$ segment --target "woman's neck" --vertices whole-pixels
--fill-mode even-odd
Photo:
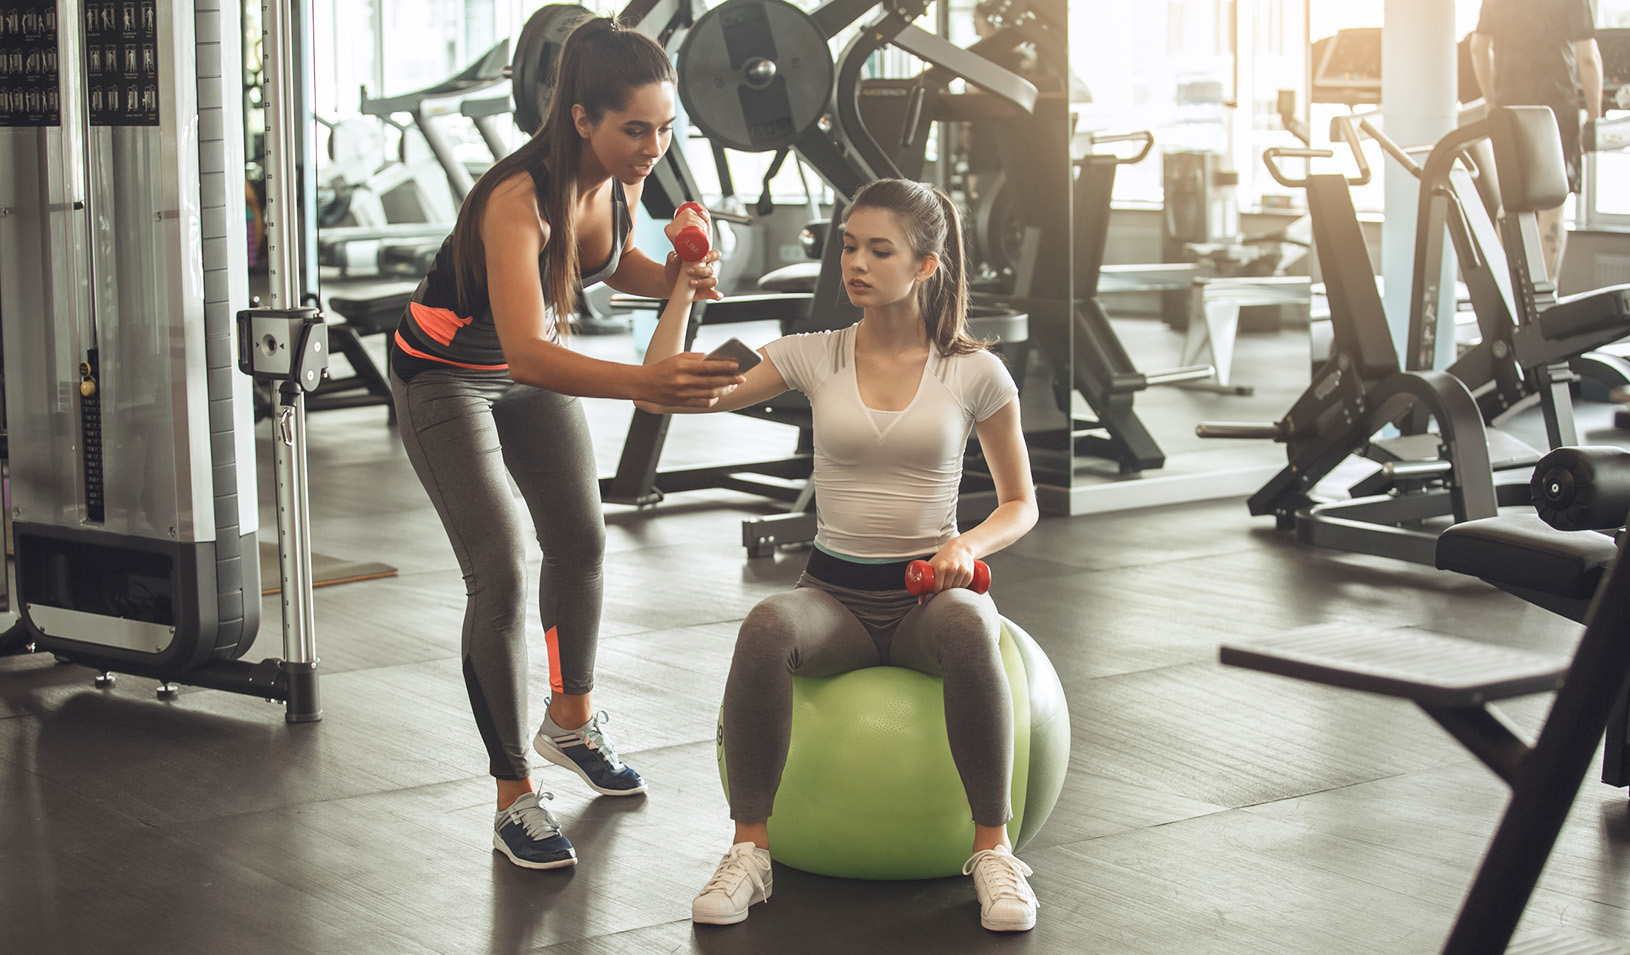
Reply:
[[[581,149],[578,158],[576,176],[579,195],[587,195],[595,193],[609,183],[612,176],[603,166],[586,144]]]
[[[914,300],[908,299],[890,305],[866,308],[857,333],[866,346],[888,351],[901,352],[928,347],[929,343],[925,325]]]

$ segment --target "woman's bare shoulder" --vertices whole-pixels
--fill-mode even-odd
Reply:
[[[484,240],[501,239],[509,242],[522,236],[538,236],[540,242],[547,242],[548,228],[541,215],[531,177],[524,170],[508,177],[494,187],[482,212],[482,230]]]

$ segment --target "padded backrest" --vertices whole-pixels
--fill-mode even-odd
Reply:
[[[1549,107],[1539,106],[1497,107],[1488,115],[1501,197],[1508,214],[1532,213],[1562,205],[1568,194],[1568,184],[1560,134],[1556,119]]]

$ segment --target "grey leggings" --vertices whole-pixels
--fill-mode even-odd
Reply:
[[[991,598],[962,589],[944,591],[923,604],[903,590],[873,592],[834,586],[805,575],[793,591],[769,597],[755,606],[741,626],[724,695],[722,726],[732,819],[746,824],[768,820],[790,746],[793,676],[826,677],[866,667],[892,664],[943,677],[947,730],[951,751],[977,824],[995,828],[1011,818],[1009,796],[1012,761],[1012,716],[1010,692],[998,649],[999,619]]]
[[[528,509],[543,556],[538,600],[549,654],[551,687],[556,693],[581,694],[591,690],[602,603],[605,533],[590,435],[579,399],[513,382],[505,373],[436,370],[421,372],[405,383],[392,371],[390,377],[402,438],[409,458],[443,522],[465,580],[467,598],[461,644],[464,677],[477,725],[489,754],[491,775],[504,780],[527,779],[527,542],[508,484],[512,476]]]

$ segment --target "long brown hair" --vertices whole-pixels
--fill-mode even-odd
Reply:
[[[932,253],[940,260],[937,270],[917,288],[918,304],[930,341],[943,357],[980,351],[992,343],[974,338],[965,329],[968,304],[964,248],[960,215],[953,201],[941,190],[910,180],[893,178],[874,180],[857,191],[847,209],[851,213],[858,208],[872,208],[891,212],[903,229],[914,256],[920,259]]]
[[[581,105],[591,123],[599,123],[608,110],[621,110],[633,89],[659,82],[676,82],[674,69],[662,47],[653,38],[605,17],[586,19],[569,33],[556,60],[553,94],[540,129],[521,147],[492,166],[479,180],[462,205],[453,234],[453,260],[461,315],[472,315],[474,301],[486,285],[485,249],[481,237],[481,222],[488,199],[499,184],[524,170],[543,182],[540,211],[551,232],[545,250],[545,299],[563,333],[576,309],[580,281],[575,214],[578,198],[578,179],[583,143],[574,126],[573,105]]]

